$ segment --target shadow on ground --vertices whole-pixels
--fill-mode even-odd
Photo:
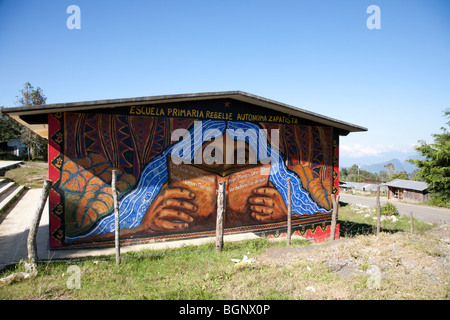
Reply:
[[[376,225],[372,225],[364,223],[352,222],[354,221],[339,220],[340,227],[339,232],[339,237],[354,237],[360,235],[376,235]],[[380,227],[380,232],[389,233],[394,233],[401,232],[404,230],[392,228],[384,228]],[[345,207],[350,204],[345,202],[339,201],[339,207]]]

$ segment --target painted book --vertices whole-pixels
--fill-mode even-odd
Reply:
[[[245,214],[249,212],[249,206],[248,199],[256,188],[264,187],[268,185],[270,173],[270,164],[259,164],[239,166],[224,171],[215,169],[211,169],[205,166],[194,164],[176,164],[172,161],[171,156],[168,156],[169,187],[179,187],[188,189],[195,194],[194,203],[198,208],[197,216],[201,218],[206,218],[217,211],[217,196],[218,184],[225,181],[226,213],[231,212],[235,214]]]

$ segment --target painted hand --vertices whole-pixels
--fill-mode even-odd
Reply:
[[[251,217],[255,220],[262,222],[270,222],[283,220],[287,218],[287,209],[283,199],[281,195],[277,189],[271,184],[270,186],[266,187],[258,188],[253,191],[253,195],[247,200],[250,204],[250,209]]]
[[[293,168],[296,173],[297,173],[301,180],[303,188],[308,191],[314,201],[322,207],[328,210],[332,210],[332,203],[331,199],[332,193],[332,185],[331,181],[327,181],[323,180],[315,179],[313,175],[312,168],[299,164]]]
[[[160,192],[146,213],[140,226],[140,228],[153,231],[176,230],[182,230],[188,228],[190,224],[194,222],[194,216],[198,209],[196,205],[191,202],[195,197],[195,194],[189,190],[184,188],[169,188],[165,184]]]

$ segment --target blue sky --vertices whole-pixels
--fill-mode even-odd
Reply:
[[[186,1],[90,1],[78,0],[30,1],[0,0],[0,106],[15,106],[16,97],[25,82],[41,87],[51,103],[183,93],[234,90],[244,91],[366,127],[368,132],[351,134],[341,139],[341,161],[356,163],[369,159],[383,161],[395,153],[408,155],[418,140],[432,141],[431,133],[438,133],[446,121],[442,111],[450,106],[450,1],[414,0],[272,1]],[[81,29],[69,30],[65,24],[70,15],[65,10],[72,4],[81,7]],[[378,5],[381,13],[381,29],[368,30],[366,22],[371,15],[365,11],[371,5]]]

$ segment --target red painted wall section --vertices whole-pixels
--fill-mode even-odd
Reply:
[[[61,198],[60,194],[55,190],[55,186],[59,183],[61,173],[60,172],[62,161],[60,156],[62,152],[61,148],[63,141],[63,134],[61,130],[61,125],[63,118],[63,113],[58,113],[56,114],[48,114],[48,161],[49,178],[52,182],[52,188],[49,195],[49,201],[50,237],[49,242],[51,248],[56,248],[61,246],[62,239],[63,235],[61,231],[61,227],[63,214],[63,208],[60,206]]]

